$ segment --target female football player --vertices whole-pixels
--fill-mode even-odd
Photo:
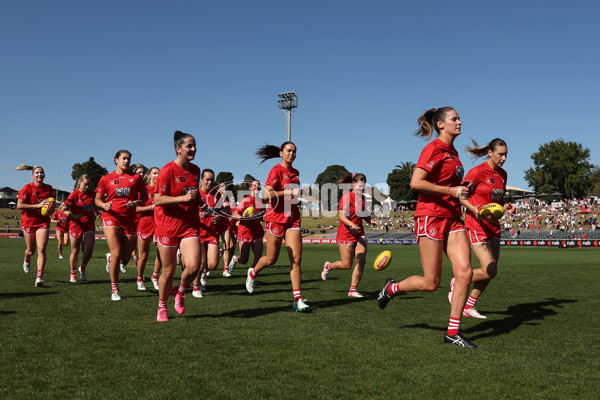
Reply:
[[[146,188],[148,195],[148,201],[143,205],[137,206],[136,211],[138,215],[137,224],[137,241],[139,258],[137,262],[137,268],[138,272],[137,281],[137,289],[141,291],[146,290],[144,283],[144,273],[149,254],[150,244],[153,240],[155,227],[154,212],[155,207],[154,202],[154,196],[159,170],[157,167],[152,167],[147,172],[145,176]],[[152,279],[155,279],[154,274]]]
[[[63,259],[62,251],[63,247],[68,245],[69,239],[69,220],[67,216],[63,212],[63,204],[57,205],[56,210],[52,215],[50,223],[56,223],[56,229],[55,229],[58,245],[58,249],[59,259]]]

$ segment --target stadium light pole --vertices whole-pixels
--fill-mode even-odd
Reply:
[[[291,141],[291,115],[294,110],[298,107],[298,94],[296,91],[288,92],[277,95],[280,99],[278,100],[279,108],[285,111],[287,115],[287,141]]]

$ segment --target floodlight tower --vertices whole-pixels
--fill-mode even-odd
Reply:
[[[291,92],[288,92],[277,95],[280,99],[279,101],[278,99],[279,107],[286,112],[287,116],[287,141],[291,141],[291,115],[294,109],[298,108],[298,94],[295,90]]]

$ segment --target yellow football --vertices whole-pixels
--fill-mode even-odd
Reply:
[[[504,214],[504,208],[500,204],[494,203],[490,203],[485,205],[480,208],[479,213],[485,220],[494,222],[502,218]]]
[[[255,212],[255,210],[253,206],[249,206],[251,207],[246,208],[243,213],[242,216],[245,217],[251,217]]]
[[[392,259],[392,253],[387,250],[382,252],[376,257],[374,264],[374,269],[378,271],[380,271],[388,267]]]
[[[55,208],[55,199],[53,198],[48,198],[48,204],[41,209],[41,213],[43,216],[47,216],[52,214]]]

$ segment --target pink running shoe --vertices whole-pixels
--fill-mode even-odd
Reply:
[[[348,293],[348,297],[361,298],[365,297],[357,291],[349,291]]]
[[[185,311],[185,302],[184,304],[185,295],[179,295],[179,292],[175,297],[175,309],[178,314],[183,315]]]
[[[327,280],[328,275],[330,271],[328,268],[330,267],[331,263],[328,261],[327,260],[324,264],[323,271],[322,269],[321,276],[322,280]]]
[[[168,316],[167,309],[165,308],[158,308],[157,317],[157,321],[160,322],[167,322],[168,320]]]
[[[450,283],[450,290],[448,294],[448,299],[451,304],[452,299],[453,291],[455,283],[455,278],[452,278],[451,282]]]
[[[474,308],[470,308],[468,309],[464,309],[462,314],[465,316],[481,319],[487,319],[487,317],[483,315],[482,315]]]

